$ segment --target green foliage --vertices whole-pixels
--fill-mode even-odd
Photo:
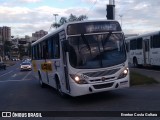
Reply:
[[[4,48],[5,54],[6,54],[12,50],[12,45],[14,45],[10,42],[12,41],[5,41],[4,44]]]
[[[26,55],[25,51],[25,47],[22,45],[17,46],[19,47],[20,58],[21,58]]]
[[[89,18],[85,15],[81,15],[77,17],[76,15],[70,14],[69,18],[68,19],[65,17],[61,17],[58,23],[53,23],[51,26],[51,27],[56,28],[57,28],[64,24],[68,22],[81,21],[88,19]]]

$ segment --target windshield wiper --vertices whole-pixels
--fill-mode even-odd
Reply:
[[[89,50],[90,51],[90,55],[92,55],[91,48],[88,41],[87,40],[84,35],[85,34],[81,34],[81,37],[83,41]]]
[[[100,41],[102,42],[103,50],[104,52],[104,46],[110,37],[112,33],[113,32],[109,32],[107,36],[104,40]]]
[[[110,37],[112,33],[113,32],[109,32],[107,36],[104,40],[101,40],[102,48],[103,46],[103,51],[101,51],[99,42],[98,45],[99,51],[99,55],[100,63],[101,67],[103,67],[103,61],[102,54],[105,50],[105,47],[104,47],[106,43]]]

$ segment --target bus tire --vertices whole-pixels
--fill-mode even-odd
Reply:
[[[134,57],[133,60],[133,65],[134,67],[138,67],[138,63],[137,58]]]
[[[66,94],[63,92],[62,91],[60,82],[58,76],[56,75],[55,79],[56,77],[56,81],[57,91],[60,96],[64,98],[65,96],[66,98]]]
[[[42,78],[40,72],[38,72],[39,79],[39,83],[42,88],[46,87],[45,86],[45,85],[42,80]]]

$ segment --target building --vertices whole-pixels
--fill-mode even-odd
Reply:
[[[41,38],[47,34],[48,34],[48,32],[43,30],[41,30],[39,31],[34,32],[36,33],[32,33],[32,42],[33,42]]]
[[[2,40],[5,41],[11,41],[11,28],[6,26],[2,26],[4,27],[0,27],[0,36],[2,36]]]
[[[0,62],[2,59],[3,58],[5,57],[4,46],[5,41],[11,41],[11,28],[6,26],[2,26],[4,27],[0,27]]]

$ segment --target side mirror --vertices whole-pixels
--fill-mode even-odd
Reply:
[[[62,40],[62,45],[63,49],[65,52],[69,52],[69,41],[68,40],[64,40],[63,42]]]

